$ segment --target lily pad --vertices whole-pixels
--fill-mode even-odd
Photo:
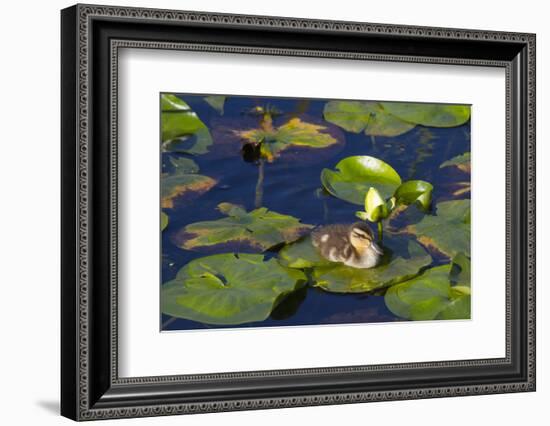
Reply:
[[[364,131],[366,135],[391,137],[404,134],[418,125],[434,127],[454,127],[466,123],[470,117],[470,107],[466,105],[449,105],[443,104],[388,102],[356,101],[328,101],[324,109],[324,119],[354,133],[359,133]]]
[[[167,227],[169,222],[169,218],[167,214],[166,213],[161,211],[160,218],[161,231],[162,231]]]
[[[161,123],[162,145],[163,151],[178,152],[193,154],[203,154],[208,152],[208,148],[212,143],[212,138],[207,127],[190,107],[186,102],[174,95],[164,93],[161,97]]]
[[[279,253],[279,261],[282,265],[290,268],[305,269],[311,268],[313,285],[329,292],[342,293],[355,293],[368,292],[386,287],[413,277],[419,273],[420,269],[432,263],[432,257],[417,243],[400,239],[387,239],[384,243],[384,257],[380,265],[374,268],[366,269],[353,268],[338,262],[332,262],[322,257],[313,246],[310,238],[306,237],[293,244],[284,247]],[[405,251],[406,257],[396,254]]]
[[[428,247],[432,247],[450,258],[460,253],[470,256],[470,199],[460,200],[444,201],[436,204],[436,214],[424,216],[421,221],[406,228],[406,232],[414,234],[421,243]]]
[[[274,258],[265,262],[263,254],[239,254],[227,253],[204,257],[191,261],[178,272],[175,278],[162,286],[161,297],[162,313],[207,324],[234,325],[265,320],[285,296],[302,287],[306,281],[305,275],[300,271],[282,267]]]
[[[452,264],[448,264],[431,268],[414,278],[391,287],[386,291],[385,302],[389,310],[399,317],[412,320],[424,320],[469,319],[471,300],[469,286],[454,286],[450,284],[453,278]]]
[[[221,115],[223,115],[224,111],[224,105],[226,98],[226,96],[216,95],[210,95],[212,96],[208,96],[204,97],[204,100]]]
[[[281,152],[291,147],[304,147],[318,149],[329,147],[339,142],[337,138],[330,132],[327,126],[319,125],[302,121],[301,119],[296,117],[277,127],[273,127],[270,116],[262,121],[262,125],[258,128],[234,131],[235,135],[245,142],[255,145],[260,144],[261,155],[270,163],[279,156]]]
[[[373,157],[367,156],[351,156],[340,161],[336,166],[336,171],[324,169],[321,174],[321,181],[325,189],[334,196],[357,205],[364,205],[366,195],[370,188],[374,186],[384,200],[391,197],[395,191],[402,183],[399,174],[388,164],[383,161]]]
[[[335,264],[328,266],[320,266],[313,268],[312,275],[314,282],[314,286],[330,292],[341,293],[357,293],[368,292],[387,287],[411,278],[417,275],[422,268],[428,265],[432,262],[431,256],[418,244],[410,240],[407,249],[408,253],[407,257],[391,254],[387,257],[389,251],[387,246],[385,245],[386,256],[380,265],[374,268],[364,269],[353,268],[342,264]]]
[[[294,217],[271,211],[264,207],[248,212],[243,208],[229,203],[221,203],[217,208],[228,217],[216,220],[199,222],[188,225],[177,235],[175,243],[183,249],[195,249],[215,246],[220,244],[235,243],[242,243],[256,251],[263,251],[282,243],[288,243],[296,240],[313,226],[304,224]]]
[[[405,121],[387,112],[381,103],[377,102],[351,101],[328,101],[324,108],[324,118],[328,121],[339,126],[348,131],[355,133],[359,133],[364,131],[366,135],[375,136],[384,136],[391,137],[403,134],[414,128],[416,124]]]
[[[470,117],[470,106],[466,105],[453,105],[447,104],[425,103],[386,102],[382,102],[381,104],[385,111],[394,116],[404,121],[429,127],[455,127],[466,123]]]
[[[471,156],[470,152],[469,152],[456,156],[451,159],[444,162],[440,165],[440,168],[455,166],[460,170],[469,173],[471,172]]]
[[[218,181],[208,176],[197,174],[199,167],[193,160],[186,158],[172,158],[171,156],[170,160],[173,166],[173,173],[166,173],[161,176],[161,208],[174,208],[174,199],[189,194],[199,195],[211,189]]]

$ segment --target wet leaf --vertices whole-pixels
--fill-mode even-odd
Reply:
[[[390,114],[386,111],[381,103],[365,101],[330,101],[326,103],[324,110],[324,116],[327,121],[335,124],[353,133],[359,133],[364,131],[366,135],[377,136],[398,136],[414,128],[416,124],[410,123]]]
[[[204,97],[204,100],[221,115],[225,114],[224,113],[224,105],[226,98],[226,96],[214,95],[210,95],[212,96],[208,96]]]
[[[404,231],[414,234],[421,243],[429,247],[431,247],[451,258],[461,252],[467,256],[470,256],[470,199],[462,200],[445,201],[441,202],[436,205],[436,214],[424,216],[421,221],[413,225],[408,226]]]
[[[334,263],[328,266],[318,266],[313,268],[312,277],[315,286],[329,292],[342,293],[355,293],[368,292],[387,287],[413,277],[419,273],[420,269],[428,265],[433,261],[431,257],[419,244],[409,240],[407,257],[391,254],[387,247],[392,243],[385,243],[384,249],[387,253],[381,264],[374,268],[364,269],[353,268],[342,264]]]
[[[430,208],[432,197],[433,186],[429,183],[421,180],[411,180],[404,183],[398,187],[394,195],[398,204],[407,205],[416,204],[421,210],[426,211]]]
[[[278,255],[279,261],[283,266],[300,269],[309,268],[316,266],[330,266],[334,263],[323,258],[313,246],[310,236],[309,235],[293,243],[285,246],[280,250]]]
[[[162,231],[167,227],[169,222],[169,218],[167,214],[165,212],[161,211],[160,216],[160,221],[161,231]]]
[[[444,162],[439,166],[442,168],[454,166],[463,171],[469,173],[471,172],[471,156],[469,152],[456,156],[451,159]]]
[[[173,208],[175,199],[182,196],[190,194],[199,195],[211,189],[218,182],[210,177],[198,174],[199,166],[191,159],[183,157],[175,157],[171,156],[170,161],[174,170],[170,173],[166,173],[161,176],[161,208]]]
[[[386,199],[392,196],[394,192],[401,184],[401,179],[397,172],[389,165],[383,161],[373,157],[367,156],[351,156],[340,161],[336,166],[336,171],[324,169],[321,174],[321,181],[325,189],[331,194],[336,197],[355,204],[363,206],[367,192],[372,187],[376,188],[382,198]]]
[[[386,287],[413,277],[418,274],[421,268],[430,264],[432,260],[430,255],[418,244],[413,241],[407,241],[397,238],[384,240],[383,248],[385,253],[381,264],[375,268],[365,269],[353,268],[338,262],[332,262],[322,257],[312,244],[309,236],[284,247],[279,253],[279,261],[283,266],[300,269],[311,269],[313,285],[329,292],[344,293],[354,293],[367,292]]]
[[[278,127],[273,127],[271,121],[267,123],[263,123],[261,127],[253,129],[235,131],[234,133],[240,138],[247,143],[256,144],[260,144],[261,155],[270,162],[279,156],[281,152],[291,147],[304,147],[318,149],[329,147],[339,142],[333,134],[329,133],[326,126],[309,123],[303,121],[299,118],[293,118]]]
[[[383,219],[387,218],[391,211],[391,207],[389,207],[376,188],[371,187],[366,194],[364,206],[366,215],[365,216],[368,221],[374,222],[378,222]],[[363,215],[357,215],[360,217]]]
[[[263,254],[238,254],[228,253],[214,255],[192,260],[178,272],[175,278],[162,286],[161,297],[162,312],[167,315],[208,324],[233,325],[265,320],[284,297],[303,286],[306,280],[305,275],[300,271],[282,267],[274,258],[265,262]]]
[[[385,302],[389,310],[399,317],[412,320],[459,319],[470,319],[470,292],[469,287],[451,286],[451,264],[431,268],[425,271],[420,275],[407,281],[394,285],[387,290],[385,297]]]
[[[294,241],[313,226],[304,224],[294,217],[271,211],[263,207],[247,212],[242,207],[227,203],[221,203],[217,208],[228,217],[216,220],[199,222],[188,225],[176,236],[176,244],[185,249],[192,249],[215,246],[220,244],[235,243],[243,243],[253,249],[262,251],[282,243],[286,243]]]
[[[208,148],[212,143],[212,139],[208,128],[186,102],[174,95],[164,93],[161,97],[161,123],[162,147],[163,151],[178,152],[193,154],[203,154],[208,152]]]
[[[456,105],[429,103],[386,102],[382,102],[381,104],[385,111],[394,116],[404,121],[429,127],[455,127],[466,123],[470,117],[470,106],[466,105]]]

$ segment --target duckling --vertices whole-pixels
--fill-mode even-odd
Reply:
[[[311,235],[313,246],[317,248],[321,255],[326,259],[333,262],[341,262],[348,266],[355,268],[372,268],[379,264],[383,254],[383,250],[376,244],[373,232],[367,224],[363,222],[357,222],[351,225],[336,224],[323,226],[314,230]]]

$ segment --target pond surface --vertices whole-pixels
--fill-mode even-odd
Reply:
[[[272,162],[265,162],[262,205],[271,210],[298,218],[302,223],[314,225],[356,222],[355,213],[359,206],[346,202],[321,191],[320,174],[323,168],[332,169],[343,158],[358,155],[369,155],[387,162],[398,172],[403,181],[411,179],[424,180],[433,184],[433,205],[442,200],[468,198],[470,194],[452,195],[454,184],[465,180],[464,173],[454,168],[439,168],[443,162],[470,150],[470,121],[457,127],[441,128],[418,126],[396,137],[368,136],[362,132],[352,133],[333,125],[345,142],[327,150],[305,149],[290,149]],[[225,202],[241,205],[248,211],[254,210],[259,168],[258,162],[245,162],[240,150],[217,149],[217,138],[223,138],[228,129],[247,129],[258,124],[258,118],[245,114],[252,109],[268,105],[284,114],[272,117],[274,127],[288,121],[293,114],[318,124],[325,122],[323,116],[324,100],[282,99],[273,98],[227,97],[223,106],[223,115],[197,95],[177,95],[189,105],[211,132],[215,141],[205,154],[190,156],[200,168],[200,173],[216,180],[217,184],[200,196],[191,198],[186,196],[175,198],[173,208],[169,209],[170,225],[162,234],[162,282],[166,283],[174,278],[177,272],[190,261],[210,254],[219,253],[220,249],[202,250],[186,250],[174,245],[174,236],[185,226],[195,222],[220,219],[218,204]],[[338,294],[307,286],[285,298],[265,321],[236,325],[210,325],[162,314],[162,330],[188,330],[192,329],[310,325],[402,321],[385,306],[383,292],[371,294]],[[442,254],[430,250],[433,261],[431,266],[450,262]],[[166,164],[167,157],[183,155],[165,152],[161,161]],[[407,226],[406,218],[397,221],[398,226]],[[267,251],[266,258],[277,256],[276,252]]]

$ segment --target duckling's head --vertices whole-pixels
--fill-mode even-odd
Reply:
[[[350,228],[350,232],[349,236],[350,242],[359,253],[362,254],[369,251],[376,255],[380,256],[383,254],[383,250],[376,244],[374,235],[371,229],[366,223],[362,222],[358,222],[353,224]]]

